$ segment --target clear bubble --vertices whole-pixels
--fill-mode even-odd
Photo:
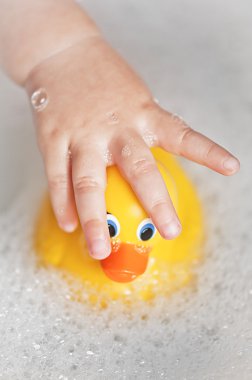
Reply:
[[[40,345],[35,343],[33,345],[35,350],[39,350],[40,349]]]
[[[88,355],[94,355],[94,352],[90,350],[87,350],[86,353]]]
[[[34,91],[32,95],[31,96],[31,103],[33,107],[36,111],[41,111],[45,109],[45,108],[48,104],[49,100],[48,95],[45,89],[43,88],[39,88],[38,90]]]
[[[119,248],[121,243],[119,239],[113,238],[111,240],[112,249],[114,252],[118,251]]]
[[[137,245],[134,245],[135,250],[139,253],[142,254],[147,254],[151,251],[151,247],[140,244],[135,244]]]

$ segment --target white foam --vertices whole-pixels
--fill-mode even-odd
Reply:
[[[235,380],[238,370],[244,380],[251,369],[251,301],[252,297],[251,264],[243,248],[238,243],[244,227],[238,226],[234,227],[220,187],[224,179],[218,179],[205,190],[202,175],[198,177],[198,186],[204,195],[204,201],[208,224],[208,234],[211,238],[206,245],[206,261],[198,268],[199,278],[195,287],[176,293],[170,299],[157,298],[153,304],[135,305],[126,310],[119,302],[113,302],[107,310],[100,310],[71,300],[68,286],[56,271],[37,267],[32,245],[33,220],[39,197],[30,195],[37,193],[31,188],[26,190],[9,211],[1,216],[0,275],[1,298],[0,303],[0,376],[5,379],[90,379],[103,378],[129,379],[133,378],[146,379],[221,379],[221,373]],[[244,245],[247,238],[251,244],[251,236],[244,237]],[[232,204],[232,212],[238,212]]]

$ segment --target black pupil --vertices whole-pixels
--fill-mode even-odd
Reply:
[[[141,238],[141,240],[145,241],[150,239],[151,238],[153,234],[153,230],[149,227],[147,228],[146,228],[142,231],[140,236]]]
[[[112,237],[116,235],[116,231],[114,226],[110,224],[108,224],[109,231],[110,237]]]

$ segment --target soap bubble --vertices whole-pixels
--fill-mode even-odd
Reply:
[[[31,103],[33,107],[36,111],[41,111],[45,109],[48,104],[49,100],[48,95],[45,89],[43,88],[39,88],[39,89],[33,92],[31,96]]]

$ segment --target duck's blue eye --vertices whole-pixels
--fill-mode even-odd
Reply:
[[[111,214],[107,214],[107,222],[109,230],[110,237],[116,237],[120,232],[120,226],[119,222],[115,216]]]
[[[139,240],[145,241],[149,240],[155,235],[156,231],[156,229],[151,219],[150,218],[146,218],[140,223],[137,229],[137,236]]]

